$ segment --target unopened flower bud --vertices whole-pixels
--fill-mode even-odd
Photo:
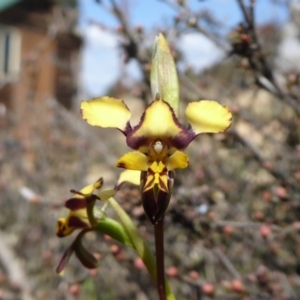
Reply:
[[[152,55],[151,76],[151,90],[154,99],[158,95],[172,107],[176,115],[180,114],[179,113],[179,86],[176,68],[174,60],[169,48],[167,42],[162,34],[159,34],[156,38],[153,47]]]

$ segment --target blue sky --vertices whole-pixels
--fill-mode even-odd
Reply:
[[[118,2],[128,3],[132,3],[128,11],[131,21],[133,25],[139,25],[141,24],[146,27],[150,27],[156,24],[160,24],[163,25],[166,20],[176,15],[175,11],[162,1],[156,0],[124,0]],[[239,8],[236,3],[236,0],[190,0],[188,2],[190,7],[195,10],[204,9],[209,9],[218,18],[224,20],[230,26],[235,25],[241,18],[241,13]],[[99,21],[110,26],[117,26],[118,24],[114,17],[110,16],[95,0],[79,0],[80,14],[80,24],[86,24],[90,20]],[[275,5],[269,0],[256,0],[256,16],[258,22],[266,22],[272,20],[282,21],[286,19],[287,15],[287,11],[281,6]],[[246,0],[245,4],[251,0]],[[104,3],[109,1],[102,0]]]
[[[85,44],[82,55],[82,84],[84,91],[91,96],[99,96],[104,93],[107,88],[116,81],[122,68],[122,54],[118,46],[118,37],[101,29],[97,26],[91,25],[91,21],[98,22],[103,25],[115,28],[119,25],[115,18],[106,11],[94,0],[79,0],[79,5],[80,15],[79,26],[85,40]],[[141,25],[147,28],[164,28],[166,24],[172,24],[172,18],[178,14],[173,9],[161,1],[157,0],[124,0],[118,2],[125,3],[129,3],[128,15],[133,26]],[[218,49],[209,41],[200,35],[190,34],[183,37],[178,43],[186,58],[186,64],[193,64],[196,68],[200,69],[208,66],[214,62],[222,56],[222,52]],[[222,20],[227,25],[226,32],[236,25],[242,19],[240,10],[236,3],[236,0],[191,0],[187,2],[193,10],[207,9],[211,11],[217,18]],[[265,23],[273,20],[282,23],[287,19],[288,13],[283,7],[272,4],[270,0],[256,0],[256,18],[259,23]],[[135,78],[139,77],[138,69],[135,64],[135,62],[131,62],[122,75]],[[110,1],[102,0],[103,4]]]

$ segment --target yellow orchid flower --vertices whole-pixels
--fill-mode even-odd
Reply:
[[[108,97],[104,97],[81,102],[81,110],[83,118],[91,125],[106,128],[118,128],[126,137],[127,145],[131,148],[137,151],[127,153],[118,160],[117,167],[133,170],[149,171],[149,167],[156,175],[165,167],[168,171],[188,167],[188,157],[183,151],[195,137],[201,133],[216,133],[225,131],[231,124],[232,115],[227,107],[221,105],[215,101],[205,100],[190,103],[187,107],[185,113],[187,119],[189,123],[189,127],[185,128],[179,121],[170,105],[161,99],[154,100],[146,109],[141,118],[140,122],[137,126],[132,127],[129,122],[131,114],[125,103],[121,100]]]
[[[157,187],[163,193],[169,193],[170,185],[168,182],[169,172],[173,170],[187,167],[189,162],[189,158],[183,151],[191,142],[196,136],[202,133],[217,133],[225,131],[231,124],[232,115],[228,108],[214,101],[209,100],[205,100],[189,103],[185,111],[185,115],[189,124],[188,128],[184,127],[179,121],[172,107],[166,102],[158,97],[145,110],[138,125],[132,127],[129,121],[131,116],[131,112],[123,101],[119,99],[108,97],[103,97],[81,102],[81,110],[82,116],[90,125],[105,128],[116,128],[122,132],[126,137],[127,145],[135,151],[127,153],[120,158],[117,163],[117,167],[124,168],[130,170],[138,170],[143,172],[147,172],[147,179],[143,181],[142,192],[146,192],[153,188]]]
[[[83,229],[92,227],[90,219],[88,215],[88,204],[97,200],[106,200],[115,194],[115,190],[105,190],[98,193],[97,195],[93,194],[95,190],[97,190],[101,188],[103,184],[103,179],[101,178],[93,184],[87,186],[80,190],[81,191],[71,190],[74,195],[74,197],[66,201],[65,207],[69,209],[69,215],[65,218],[59,218],[57,222],[56,229],[56,233],[58,237],[64,237],[71,234],[74,230],[79,229]]]

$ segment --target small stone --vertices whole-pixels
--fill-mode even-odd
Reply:
[[[179,273],[178,268],[174,267],[176,266],[172,266],[168,268],[167,268],[166,272],[167,276],[172,277],[177,277]]]
[[[188,274],[190,278],[194,280],[198,280],[200,277],[199,273],[196,271],[193,270],[188,273],[190,274]]]
[[[245,287],[243,283],[240,279],[235,279],[231,282],[232,286],[232,291],[236,292],[237,293],[245,293],[246,291]]]
[[[260,233],[263,238],[266,238],[272,233],[272,229],[268,226],[266,225],[262,225],[260,228]]]
[[[138,269],[141,270],[145,269],[145,265],[143,261],[139,256],[138,258],[136,258],[134,262],[134,266]]]
[[[202,286],[202,291],[204,295],[209,296],[214,296],[215,292],[215,288],[214,285],[213,285],[209,283],[204,283]]]
[[[69,293],[74,296],[78,296],[80,292],[80,285],[76,283],[74,284],[72,284],[69,288]]]

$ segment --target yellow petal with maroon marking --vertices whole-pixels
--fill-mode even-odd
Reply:
[[[156,174],[149,174],[147,177],[146,183],[145,183],[143,191],[145,192],[153,188],[155,184],[155,177],[154,175]]]
[[[81,104],[81,111],[83,119],[87,121],[90,125],[95,126],[99,126],[105,128],[116,128],[120,130],[125,133],[129,126],[130,128],[129,122],[131,113],[126,105],[122,100],[109,97],[103,97],[101,98],[97,98],[87,101],[83,101]]]
[[[150,167],[149,166],[147,180],[144,186],[144,192],[152,188],[156,185],[158,185],[159,189],[167,193],[168,193],[168,171],[165,165],[160,161],[159,163],[155,162],[154,161]]]
[[[92,185],[89,185],[85,187],[80,190],[80,194],[81,192],[83,197],[88,197],[92,195],[95,189],[95,184],[90,184]],[[79,196],[81,195],[76,195],[75,197],[77,196],[81,198],[83,198]]]
[[[166,193],[169,193],[168,184],[168,178],[167,173],[163,174],[160,174],[158,180],[159,180],[158,185],[160,190]]]
[[[184,152],[180,151],[176,151],[169,157],[165,159],[165,164],[168,170],[172,170],[185,168],[188,167],[189,162],[189,158]]]
[[[83,217],[79,215],[81,214],[76,214],[71,212],[67,218],[62,218],[58,219],[56,227],[56,235],[59,237],[64,237],[71,234],[74,230],[79,229],[81,229],[89,227],[89,222],[88,224],[87,218],[81,218]]]
[[[74,194],[75,194],[74,198],[82,199],[91,197],[92,196],[94,191],[101,188],[103,185],[103,178],[101,177],[93,184],[86,186],[79,191],[77,191],[73,189],[70,191]],[[66,201],[69,202],[70,200]],[[71,200],[73,200],[72,198]]]
[[[94,184],[94,189],[100,189],[103,185],[103,178],[102,177],[98,179]]]
[[[74,230],[74,228],[69,227],[67,223],[67,219],[65,218],[59,218],[56,224],[56,235],[59,237],[64,237],[71,234]]]
[[[144,154],[138,151],[133,151],[135,152],[130,152],[122,156],[118,161],[116,165],[118,167],[127,169],[132,170],[146,171],[148,168],[148,157]]]
[[[214,101],[208,100],[203,100],[198,102],[193,102],[188,105],[185,112],[186,117],[192,129],[194,134],[197,135],[201,133],[216,133],[225,131],[231,124],[232,118],[232,114],[226,106],[223,106],[218,103]]]
[[[140,124],[135,127],[129,134],[127,137],[127,142],[128,146],[134,149],[139,150],[144,152],[147,151],[149,145],[159,139],[163,144],[166,144],[169,148],[173,147],[181,149],[183,144],[186,144],[185,138],[189,138],[187,130],[181,125],[175,115],[173,110],[168,103],[159,99],[152,102],[146,109],[141,119]]]

